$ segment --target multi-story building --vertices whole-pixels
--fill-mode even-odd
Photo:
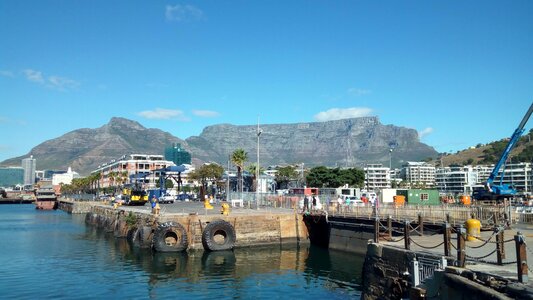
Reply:
[[[463,194],[471,194],[474,186],[478,185],[478,172],[474,170],[472,166],[449,166],[451,167],[438,168],[436,169],[435,178],[435,186],[439,191],[444,193]]]
[[[155,170],[162,169],[171,166],[175,166],[174,162],[170,161],[164,159],[163,155],[135,154],[130,154],[99,166],[93,173],[97,172],[101,174],[101,178],[99,184],[101,188],[113,186],[118,186],[125,183],[141,183],[147,188],[154,188],[156,185],[159,179],[156,174]]]
[[[24,170],[24,185],[31,185],[35,184],[35,180],[36,178],[35,174],[36,168],[36,159],[33,158],[33,154],[28,158],[22,159],[22,167]]]
[[[75,178],[79,178],[81,176],[76,172],[72,171],[71,167],[69,167],[67,171],[68,172],[63,173],[53,174],[52,177],[52,185],[55,186],[62,184],[71,184],[73,179]]]
[[[390,172],[390,168],[381,166],[383,164],[368,164],[363,168],[365,175],[365,188],[368,190],[377,190],[385,188],[390,188],[391,186]]]
[[[499,170],[498,174],[494,180],[494,184],[500,184],[500,180],[503,184],[509,184],[514,186],[514,188],[521,192],[528,193],[532,192],[532,163],[523,163],[519,163],[507,164]],[[493,169],[494,165],[488,166],[477,166],[479,174],[478,184],[481,185],[485,183]],[[503,177],[503,182],[501,180],[502,175]]]
[[[10,187],[14,186],[21,185],[24,183],[24,169],[21,167],[2,167],[4,168],[0,168],[0,187]]]
[[[176,143],[169,147],[165,148],[165,154],[164,156],[166,160],[174,162],[177,165],[187,164],[191,165],[191,154],[183,149],[179,143]]]
[[[401,175],[403,180],[407,181],[411,186],[422,186],[428,188],[434,187],[435,181],[435,172],[436,170],[434,166],[428,163],[424,162],[408,162],[402,166]]]

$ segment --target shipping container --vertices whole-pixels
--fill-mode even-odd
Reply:
[[[439,193],[438,190],[416,189],[412,189],[408,190],[398,190],[396,194],[405,196],[406,203],[409,205],[440,205]]]

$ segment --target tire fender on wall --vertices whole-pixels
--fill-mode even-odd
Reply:
[[[202,244],[205,250],[210,251],[232,250],[234,248],[236,239],[236,235],[234,227],[228,222],[223,220],[216,220],[207,224],[202,234]],[[223,238],[221,242],[219,238]]]
[[[176,222],[165,222],[167,223],[160,224],[156,230],[153,236],[152,243],[155,250],[159,252],[179,252],[187,250],[188,246],[188,238],[187,233],[184,227],[180,224]]]

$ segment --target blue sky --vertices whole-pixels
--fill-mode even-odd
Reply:
[[[0,160],[25,154],[39,143],[79,128],[96,128],[106,124],[113,115],[133,119],[147,127],[163,129],[182,139],[199,134],[205,126],[221,123],[256,124],[259,115],[261,123],[273,124],[321,121],[343,117],[378,116],[382,123],[413,128],[419,131],[422,141],[442,152],[454,151],[510,136],[533,100],[533,1],[157,1],[84,1],[0,0],[0,131]]]

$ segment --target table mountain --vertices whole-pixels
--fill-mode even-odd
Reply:
[[[108,124],[96,129],[87,128],[75,130],[55,139],[49,140],[35,147],[26,155],[3,161],[2,165],[20,166],[22,158],[32,155],[37,159],[37,169],[65,169],[69,166],[83,175],[87,175],[99,165],[129,153],[156,154],[163,154],[165,147],[174,143],[180,143],[184,149],[191,152],[194,162],[205,162],[214,161],[226,166],[230,154],[237,148],[242,148],[248,152],[249,162],[256,162],[257,140],[257,125],[238,126],[227,124],[221,124],[206,127],[200,135],[183,140],[161,130],[145,128],[137,122],[122,118],[112,118]],[[344,167],[361,166],[366,163],[381,163],[388,167],[390,147],[394,149],[392,153],[393,166],[398,166],[401,162],[410,160],[415,161],[431,157],[436,157],[437,153],[433,148],[420,142],[416,130],[390,125],[382,125],[377,117],[365,117],[323,122],[261,125],[260,146],[260,165],[303,163],[307,166],[323,165]]]
[[[366,163],[381,163],[385,166],[389,166],[389,149],[393,149],[392,156],[393,166],[398,166],[405,161],[417,161],[431,157],[436,157],[437,153],[433,148],[420,142],[417,131],[413,129],[381,124],[377,117],[363,117],[323,122],[260,125],[261,133],[259,143],[259,152],[260,165],[303,163],[307,166],[315,166],[320,165],[344,167],[361,167]],[[237,148],[244,148],[248,153],[249,162],[255,162],[257,158],[257,125],[239,126],[227,124],[207,126],[199,136],[187,138],[186,141],[193,152],[193,156],[205,161],[215,161],[227,166],[228,156]]]

